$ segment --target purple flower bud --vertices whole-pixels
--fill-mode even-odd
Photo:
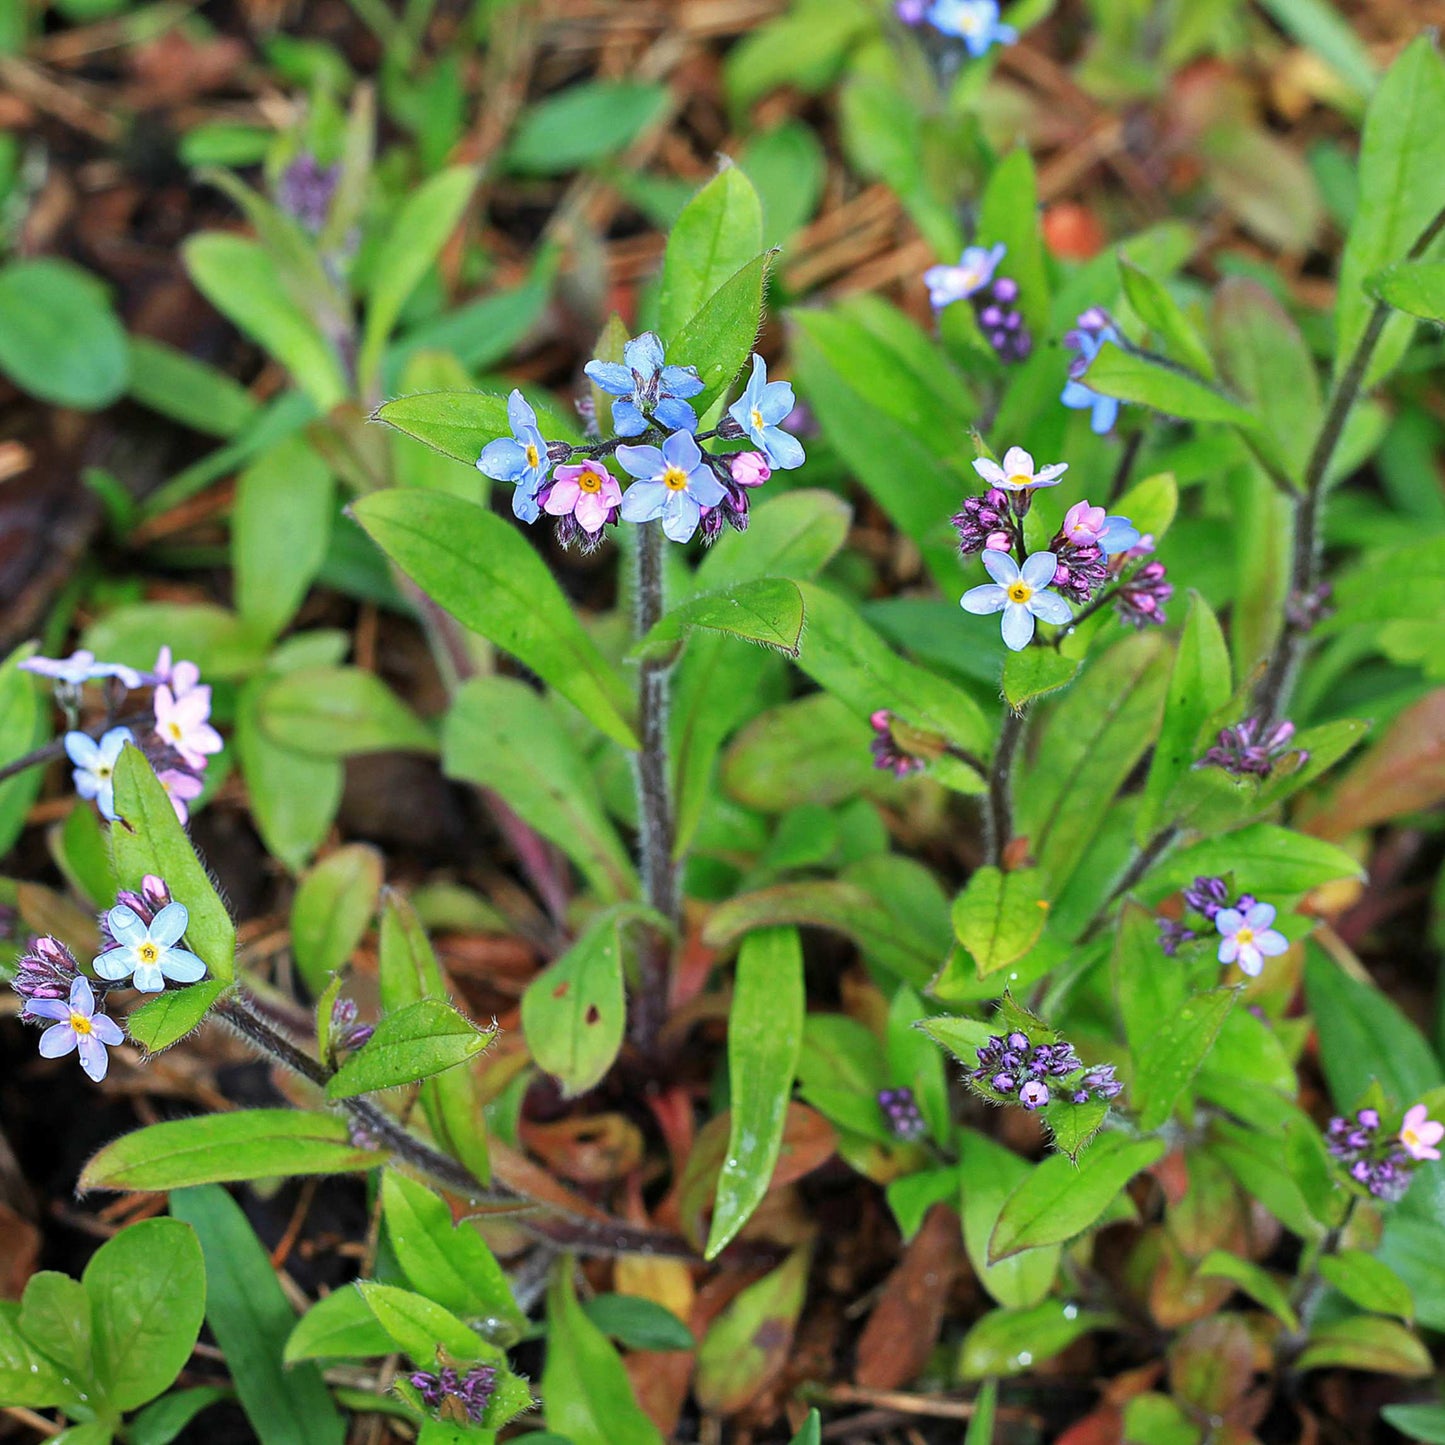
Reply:
[[[1023,1085],[1019,1091],[1019,1102],[1027,1109],[1031,1111],[1036,1110],[1047,1105],[1050,1100],[1050,1092],[1047,1086],[1037,1080],[1031,1080]]]
[[[990,1081],[991,1087],[1000,1093],[1013,1093],[1017,1087],[1017,1081],[1013,1075],[1002,1072],[994,1075]]]
[[[1358,1111],[1356,1118],[1359,1125],[1363,1128],[1372,1132],[1380,1127],[1380,1116],[1377,1110],[1370,1108],[1364,1108]]]
[[[872,714],[870,721],[876,734],[870,746],[876,769],[891,771],[896,777],[901,778],[923,770],[926,765],[925,760],[914,756],[903,750],[893,733],[891,713],[883,708]]]
[[[314,155],[304,151],[283,172],[277,186],[277,202],[281,209],[294,218],[306,229],[314,233],[321,231],[325,225],[341,174],[341,165],[322,166]]]
[[[1296,727],[1287,720],[1276,724],[1266,735],[1261,719],[1252,717],[1219,731],[1216,744],[1207,751],[1196,766],[1216,766],[1236,777],[1248,775],[1266,777],[1290,749]]]
[[[1175,957],[1182,945],[1195,939],[1197,935],[1194,931],[1178,921],[1160,917],[1156,922],[1159,932],[1159,941],[1161,949],[1168,957]]]
[[[1009,277],[998,277],[993,284],[993,296],[996,301],[1007,305],[1017,300],[1019,293],[1018,283]]]
[[[56,938],[45,936],[35,940],[30,947],[16,962],[16,973],[10,985],[26,1006],[33,1000],[58,1000],[67,998],[74,980],[80,976],[79,966],[67,947]],[[36,1017],[23,1006],[21,1016],[26,1019]]]
[[[1211,876],[1196,876],[1192,886],[1183,892],[1183,899],[1186,904],[1212,922],[1215,916],[1228,902],[1228,888],[1223,878]]]
[[[1150,625],[1161,625],[1167,620],[1164,605],[1173,595],[1173,585],[1167,579],[1165,564],[1156,561],[1144,564],[1120,589],[1115,599],[1116,610],[1121,620],[1138,628]]]
[[[447,1393],[440,1378],[433,1373],[419,1370],[411,1373],[408,1377],[409,1382],[418,1392],[427,1407],[434,1409],[440,1406]]]
[[[1019,1031],[1013,1031],[1007,1037],[1006,1042],[1008,1047],[1013,1050],[1023,1050],[1028,1048],[1029,1040],[1027,1035]]]
[[[766,457],[758,451],[744,451],[733,456],[730,465],[732,479],[738,486],[748,488],[758,486],[768,481],[772,473]]]
[[[878,1102],[893,1135],[900,1140],[912,1141],[922,1137],[926,1132],[926,1124],[911,1089],[901,1087],[896,1089],[886,1089],[878,1092]]]

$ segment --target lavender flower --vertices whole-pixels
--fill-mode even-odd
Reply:
[[[118,1025],[104,1013],[97,1013],[95,996],[90,984],[83,976],[77,976],[72,982],[67,1000],[31,998],[26,1005],[27,1017],[56,1020],[39,1039],[39,1053],[46,1058],[58,1058],[77,1051],[83,1071],[95,1082],[103,1081],[108,1069],[107,1047],[120,1045],[125,1038]]]
[[[771,467],[788,471],[800,467],[805,459],[804,449],[797,439],[781,428],[783,423],[788,420],[796,405],[791,385],[786,382],[769,382],[766,362],[754,352],[750,377],[742,396],[729,408],[728,416],[763,453]]]
[[[180,823],[185,826],[189,820],[189,806],[204,790],[204,780],[195,773],[177,768],[165,768],[158,771],[156,775],[167,795]]]
[[[880,1091],[877,1096],[879,1106],[894,1136],[902,1141],[911,1142],[923,1137],[927,1130],[927,1126],[911,1089],[902,1087],[895,1089],[885,1089]]]
[[[161,992],[167,979],[184,984],[198,982],[205,974],[206,964],[192,952],[176,946],[186,931],[190,917],[184,904],[174,902],[166,904],[148,923],[128,904],[119,904],[108,912],[106,919],[107,928],[116,945],[99,956],[94,963],[95,972],[103,979],[117,982],[130,977],[134,988],[141,992]]]
[[[1008,553],[987,548],[982,555],[983,564],[995,582],[970,589],[960,600],[964,609],[978,615],[1003,612],[1001,630],[1005,645],[1016,652],[1027,646],[1035,633],[1035,618],[1058,625],[1068,623],[1073,616],[1064,598],[1047,589],[1056,572],[1056,557],[1050,552],[1035,553],[1028,557],[1021,568]]]
[[[1300,751],[1301,763],[1309,757],[1308,751],[1291,749],[1290,744],[1296,730],[1293,723],[1285,720],[1276,724],[1266,732],[1263,719],[1252,717],[1219,731],[1216,744],[1209,749],[1195,766],[1216,766],[1237,777],[1248,775],[1267,777],[1279,761],[1290,751]]]
[[[1050,1090],[1046,1085],[1037,1080],[1030,1080],[1022,1085],[1019,1090],[1019,1102],[1027,1110],[1034,1111],[1047,1105],[1050,1101]]]
[[[924,760],[914,756],[902,749],[893,735],[892,714],[887,709],[880,709],[871,714],[870,721],[876,735],[870,745],[875,768],[893,772],[896,777],[901,778],[923,770],[926,765]]]
[[[957,301],[973,297],[992,282],[995,270],[1006,253],[1006,245],[999,243],[990,248],[971,246],[964,249],[957,265],[937,265],[924,271],[923,280],[929,291],[930,303],[935,310],[941,310]]]
[[[514,483],[513,512],[520,520],[530,523],[536,521],[541,511],[537,497],[551,464],[546,443],[537,427],[536,413],[519,390],[513,389],[508,399],[508,417],[513,436],[494,439],[482,451],[476,463],[478,470],[494,480]]]
[[[1254,903],[1245,911],[1235,908],[1219,909],[1213,920],[1221,939],[1218,951],[1218,961],[1227,965],[1237,962],[1242,972],[1251,977],[1261,974],[1265,957],[1279,956],[1288,950],[1289,944],[1285,936],[1270,927],[1276,917],[1276,909],[1270,904]]]
[[[67,659],[31,658],[18,664],[20,669],[49,678],[56,682],[76,689],[88,681],[116,678],[128,689],[140,688],[144,680],[140,673],[124,665],[97,661],[93,653],[82,649],[74,652]]]
[[[1068,373],[1069,378],[1059,398],[1066,408],[1091,411],[1091,431],[1102,436],[1113,430],[1121,403],[1115,398],[1107,397],[1087,386],[1081,379],[1105,343],[1120,344],[1121,338],[1110,317],[1102,308],[1091,308],[1077,317],[1076,328],[1065,335],[1065,343],[1078,353],[1070,363]]]
[[[585,373],[601,390],[613,396],[612,413],[614,431],[621,437],[640,436],[654,423],[663,430],[695,432],[698,424],[696,414],[688,399],[701,393],[705,387],[695,367],[664,364],[664,347],[656,333],[648,332],[625,343],[622,364],[593,360],[584,367]]]
[[[974,470],[989,485],[1011,493],[1020,493],[1057,485],[1064,472],[1068,470],[1068,463],[1057,463],[1036,467],[1033,456],[1020,446],[1007,448],[1001,465],[989,458],[979,457],[973,463]]]
[[[928,19],[940,32],[961,39],[970,55],[978,58],[994,45],[1010,45],[1018,39],[1016,28],[999,22],[999,0],[934,0],[928,12]]]
[[[114,772],[124,747],[135,740],[130,729],[122,726],[109,729],[98,741],[79,731],[71,731],[64,736],[65,751],[74,765],[72,776],[77,793],[81,798],[95,801],[102,816],[113,823],[116,818],[114,799]]]
[[[1115,601],[1116,609],[1121,620],[1139,629],[1149,625],[1162,625],[1166,620],[1164,605],[1173,595],[1173,585],[1167,580],[1165,564],[1156,561],[1147,563],[1119,588]]]
[[[726,489],[709,468],[691,433],[677,430],[659,448],[651,446],[619,446],[616,454],[619,462],[636,480],[621,499],[621,517],[637,523],[661,519],[665,536],[676,542],[688,542],[697,531],[703,506],[716,506],[726,497]]]

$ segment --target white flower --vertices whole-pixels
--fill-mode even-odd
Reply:
[[[95,972],[102,978],[112,981],[122,980],[133,974],[133,986],[140,992],[161,992],[167,978],[179,983],[195,983],[205,975],[207,965],[193,953],[174,946],[185,933],[189,920],[187,907],[173,901],[160,910],[149,925],[128,905],[116,905],[107,915],[107,927],[118,945],[99,956],[94,963]]]
[[[109,729],[97,742],[84,732],[72,731],[65,735],[65,751],[74,765],[73,780],[79,797],[95,800],[103,817],[112,822],[116,819],[114,803],[114,772],[123,748],[135,739],[130,729],[122,726]]]
[[[982,560],[994,583],[971,588],[961,599],[961,606],[969,612],[982,615],[1003,611],[1002,636],[1009,649],[1017,651],[1026,647],[1034,634],[1036,618],[1055,624],[1063,624],[1071,621],[1072,613],[1065,599],[1056,593],[1046,590],[1056,571],[1056,558],[1052,552],[1039,552],[1028,556],[1021,569],[1008,553],[989,549],[982,552]]]
[[[990,485],[1011,492],[1017,492],[1055,485],[1069,466],[1065,463],[1055,463],[1036,469],[1032,455],[1020,447],[1010,447],[1005,454],[1002,466],[988,458],[977,458],[972,465],[978,475]]]

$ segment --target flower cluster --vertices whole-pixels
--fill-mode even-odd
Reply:
[[[1346,1167],[1347,1175],[1374,1197],[1394,1203],[1406,1193],[1418,1163],[1441,1159],[1440,1143],[1445,1137],[1445,1124],[1429,1118],[1427,1105],[1419,1102],[1406,1112],[1397,1135],[1382,1132],[1380,1111],[1371,1107],[1362,1108],[1352,1117],[1339,1115],[1331,1119],[1324,1134],[1329,1153]]]
[[[1067,381],[1059,399],[1066,408],[1090,411],[1091,430],[1098,435],[1104,435],[1113,430],[1121,403],[1115,398],[1105,396],[1086,385],[1081,379],[1106,343],[1121,344],[1121,336],[1108,313],[1101,308],[1093,307],[1079,315],[1074,329],[1065,334],[1065,343],[1076,352],[1069,365]]]
[[[895,13],[906,25],[917,26],[927,23],[943,35],[962,41],[969,54],[975,57],[983,56],[993,45],[1013,44],[1019,38],[1016,28],[1000,22],[1000,7],[996,0],[930,0],[896,0]]]
[[[961,300],[970,300],[978,327],[1000,360],[1006,363],[1022,361],[1032,353],[1032,336],[1018,307],[1020,288],[1015,279],[995,274],[1006,252],[1005,244],[1000,243],[990,248],[971,246],[964,249],[957,264],[933,266],[923,276],[932,306],[937,312]]]
[[[103,913],[98,924],[104,948],[91,964],[103,991],[127,979],[138,992],[160,993],[168,980],[185,984],[197,982],[206,974],[206,964],[193,953],[179,946],[190,920],[186,906],[172,900],[165,881],[146,874],[139,891],[122,890],[114,907]],[[55,1020],[40,1039],[40,1054],[50,1059],[77,1051],[84,1071],[96,1082],[105,1077],[108,1062],[105,1050],[124,1041],[120,1028],[99,1009],[94,989],[65,943],[49,935],[34,940],[18,960],[11,986],[22,1001],[22,1021]]]
[[[204,789],[203,777],[209,757],[223,749],[223,739],[210,722],[211,688],[200,683],[199,668],[190,661],[173,662],[170,647],[161,648],[153,671],[145,674],[120,664],[98,662],[91,652],[80,650],[65,659],[34,658],[20,665],[25,669],[54,680],[57,699],[72,723],[64,738],[65,751],[73,767],[72,778],[79,797],[94,801],[103,817],[115,822],[114,773],[125,745],[134,744],[145,752],[183,825],[189,818],[188,806]],[[152,720],[139,737],[129,725],[110,726],[98,739],[74,727],[83,683],[101,679],[126,691],[153,685]]]
[[[1048,1106],[1055,1099],[1075,1104],[1110,1101],[1122,1092],[1123,1085],[1116,1079],[1113,1065],[1085,1066],[1070,1044],[1063,1041],[1033,1045],[1026,1034],[1016,1029],[1005,1036],[994,1035],[978,1050],[976,1067],[970,1077],[993,1095],[1013,1098],[1026,1109],[1032,1111]]]
[[[474,1365],[462,1373],[452,1366],[445,1366],[436,1372],[413,1371],[407,1380],[418,1393],[427,1409],[439,1410],[450,1400],[455,1400],[467,1421],[473,1424],[481,1424],[496,1387],[496,1369],[489,1365]]]
[[[697,435],[698,419],[691,402],[705,387],[694,367],[666,363],[661,340],[651,331],[626,343],[623,363],[592,360],[584,372],[599,390],[612,397],[612,424],[618,438],[653,437],[657,443],[623,444],[600,442],[579,446],[543,438],[535,410],[516,389],[507,400],[511,435],[488,442],[475,465],[491,479],[514,484],[513,514],[531,524],[544,514],[556,518],[558,541],[585,551],[600,545],[607,525],[659,521],[668,539],[686,543],[701,529],[706,542],[715,541],[726,525],[744,531],[749,521],[749,491],[769,479],[773,468],[795,469],[805,461],[804,447],[782,426],[796,406],[790,383],[769,380],[765,361],[755,353],[748,383],[716,432]],[[698,444],[713,437],[729,442],[747,438],[757,450],[715,456]],[[612,453],[631,480],[624,490],[602,459]]]
[[[901,1141],[912,1142],[922,1138],[927,1131],[927,1126],[911,1089],[907,1087],[879,1090],[877,1101],[892,1134]]]
[[[1219,938],[1217,958],[1224,965],[1237,964],[1247,976],[1258,976],[1262,971],[1265,958],[1279,956],[1289,948],[1288,938],[1272,927],[1278,912],[1273,905],[1261,902],[1249,894],[1242,894],[1230,904],[1228,884],[1218,876],[1198,876],[1182,896],[1186,906],[1201,917]],[[1201,931],[1180,921],[1159,919],[1160,945],[1167,956],[1175,956],[1182,945],[1201,936]]]
[[[275,188],[276,201],[281,210],[293,218],[306,230],[314,234],[320,232],[326,225],[332,202],[341,179],[342,168],[339,163],[324,165],[311,152],[301,152],[281,173]]]
[[[1280,760],[1291,752],[1298,753],[1300,766],[1308,759],[1309,751],[1290,747],[1296,729],[1292,722],[1284,720],[1268,728],[1263,719],[1252,717],[1220,730],[1215,744],[1209,748],[1196,765],[1218,767],[1236,777],[1251,775],[1263,778],[1268,776]]]

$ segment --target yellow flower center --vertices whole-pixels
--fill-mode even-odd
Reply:
[[[70,1026],[75,1033],[82,1036],[91,1034],[93,1030],[92,1019],[86,1015],[72,1010],[69,1019]]]
[[[99,763],[95,769],[95,775],[102,780],[109,778],[112,774],[113,770],[111,766],[104,763]]]
[[[149,966],[155,964],[159,956],[159,949],[157,945],[149,941],[140,945],[137,949],[137,956],[141,964]]]
[[[536,468],[540,463],[540,457],[538,449],[535,444],[528,444],[525,449],[525,454],[529,468]]]
[[[1400,1137],[1402,1142],[1410,1149],[1420,1145],[1422,1141],[1420,1136],[1416,1129],[1409,1125],[1402,1126]]]
[[[578,478],[578,485],[581,490],[588,493],[599,493],[602,486],[602,479],[593,471],[589,469],[583,471]]]
[[[1008,476],[1007,481],[1009,486],[1016,489],[1021,489],[1031,486],[1034,481],[1032,474],[1021,472],[1015,472]]]
[[[1255,938],[1254,930],[1246,926],[1239,929],[1235,935],[1236,941],[1241,947],[1251,944]]]
[[[755,407],[750,409],[750,419],[752,428],[756,430],[761,430],[765,427],[765,423],[759,408]]]
[[[1034,589],[1020,579],[1010,584],[1006,590],[1009,601],[1018,604],[1026,604],[1033,594]]]
[[[676,466],[668,465],[662,476],[663,483],[669,490],[676,491],[686,490],[689,473]]]
[[[183,729],[177,721],[171,720],[165,726],[165,731],[172,741],[179,742],[183,735]]]

